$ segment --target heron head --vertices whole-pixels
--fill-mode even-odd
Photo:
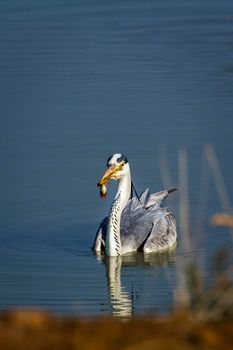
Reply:
[[[105,190],[105,186],[111,179],[114,180],[119,180],[123,177],[128,173],[129,169],[128,159],[122,154],[114,154],[108,158],[107,163],[107,168],[104,174],[100,180],[97,185],[98,186],[100,187],[100,192],[102,188],[103,189]]]

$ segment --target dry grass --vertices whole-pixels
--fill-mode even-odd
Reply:
[[[227,321],[198,323],[193,321],[186,313],[181,313],[162,319],[143,317],[139,319],[119,320],[112,318],[105,318],[93,320],[68,318],[67,317],[61,318],[44,313],[32,311],[17,311],[1,314],[0,319],[0,349],[9,350],[15,349],[20,350],[39,350],[46,349],[50,350],[69,349],[78,349],[87,350],[91,349],[102,350],[109,349],[114,350],[165,349],[182,349],[186,350],[197,349],[232,349],[233,322]]]

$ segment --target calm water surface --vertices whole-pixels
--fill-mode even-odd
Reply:
[[[210,170],[201,170],[206,161],[203,157],[203,147],[206,142],[212,144],[217,154],[230,201],[232,202],[233,184],[232,180],[233,124],[233,4],[231,0],[215,1],[138,1],[45,1],[14,0],[0,2],[0,121],[1,188],[0,205],[0,309],[31,306],[62,313],[89,315],[116,314],[139,314],[155,310],[164,313],[171,309],[175,291],[179,283],[177,272],[179,258],[195,258],[200,262],[209,280],[215,277],[209,268],[214,252],[219,248],[231,244],[231,236],[227,230],[213,228],[209,223],[209,216],[222,209]],[[177,155],[180,147],[186,147],[188,158],[191,238],[199,238],[199,244],[185,255],[180,233],[177,250],[168,255],[145,257],[139,254],[119,259],[99,260],[92,254],[91,247],[99,221],[107,214],[116,186],[110,185],[108,198],[105,202],[99,199],[96,183],[104,171],[106,158],[112,153],[124,152],[130,160],[134,181],[139,192],[149,186],[153,192],[162,189],[169,181],[173,186],[178,184]],[[170,181],[158,166],[165,148],[170,170]],[[178,219],[179,196],[175,193],[169,204]],[[203,182],[201,173],[207,174]]]

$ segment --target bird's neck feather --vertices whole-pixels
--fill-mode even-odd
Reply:
[[[117,192],[110,209],[108,227],[107,226],[106,247],[106,254],[110,256],[116,256],[121,254],[122,249],[121,244],[120,231],[121,215],[123,210],[128,202],[131,192],[131,182],[130,169],[127,174],[119,180],[118,184],[118,188]]]

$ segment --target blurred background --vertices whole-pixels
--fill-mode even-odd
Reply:
[[[187,155],[188,200],[189,204],[189,232],[193,240],[198,234],[202,246],[193,248],[190,254],[201,260],[206,269],[215,250],[233,243],[229,231],[209,226],[209,216],[223,210],[213,173],[217,169],[210,166],[204,144],[209,143],[214,151],[228,197],[225,207],[230,211],[233,189],[232,175],[233,129],[233,4],[231,0],[178,1],[147,0],[102,1],[42,0],[0,1],[0,118],[1,122],[0,135],[1,154],[0,181],[0,282],[0,309],[23,305],[36,306],[62,313],[75,313],[92,315],[110,313],[112,308],[106,281],[105,264],[99,263],[90,250],[99,221],[107,214],[116,188],[115,184],[109,185],[109,197],[104,201],[100,200],[96,184],[105,169],[106,159],[113,153],[124,153],[130,161],[134,183],[139,193],[149,186],[152,192],[160,191],[169,182],[174,186],[179,186],[179,153],[182,148]],[[171,308],[176,281],[176,258],[185,254],[180,233],[177,252],[161,266],[161,262],[133,263],[122,268],[122,282],[130,299],[134,298],[134,312],[139,313],[154,309],[165,313]],[[169,203],[172,211],[179,219],[179,196],[175,194]],[[210,272],[208,278],[215,278]],[[200,236],[200,226],[204,233]]]

